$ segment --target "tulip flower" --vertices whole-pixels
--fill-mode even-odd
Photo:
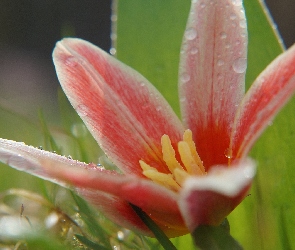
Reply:
[[[90,43],[79,39],[67,38],[57,43],[53,53],[53,58],[58,78],[67,97],[91,133],[110,160],[119,168],[120,172],[108,170],[93,163],[87,164],[16,142],[0,139],[0,160],[13,167],[73,189],[115,222],[123,226],[151,236],[151,233],[129,204],[140,207],[170,238],[192,232],[198,225],[219,225],[223,220],[246,196],[255,174],[255,163],[246,157],[252,145],[274,116],[283,106],[292,95],[295,89],[295,46],[275,59],[255,80],[248,92],[244,95],[245,76],[247,61],[247,31],[245,15],[241,1],[222,0],[214,1],[192,1],[190,13],[182,44],[179,74],[179,91],[182,120],[179,119],[162,95],[140,74]]]

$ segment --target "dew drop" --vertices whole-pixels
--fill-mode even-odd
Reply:
[[[27,160],[20,154],[16,155],[13,155],[8,157],[6,162],[8,166],[9,165],[18,169],[20,168],[20,169],[25,171],[28,170],[33,170],[35,169],[34,164],[33,164]]]
[[[86,136],[87,134],[87,130],[86,126],[82,123],[76,123],[72,125],[71,130],[72,134],[77,138],[81,138]]]
[[[182,103],[186,102],[186,97],[181,97],[180,100],[181,104]]]
[[[247,26],[246,19],[241,19],[239,23],[240,27],[242,28],[246,28]]]
[[[242,4],[242,0],[232,0],[232,4],[236,6],[241,6]]]
[[[157,106],[156,108],[156,112],[157,110],[158,112],[162,110],[162,107],[161,106]]]
[[[83,105],[85,104],[81,104],[77,106],[76,109],[76,110],[80,116],[87,116],[87,110],[88,110],[87,106]]]
[[[227,36],[228,35],[224,32],[221,32],[220,35],[221,39],[225,39]]]
[[[116,22],[117,20],[117,15],[116,14],[112,14],[111,16],[111,20],[112,22]]]
[[[232,157],[232,153],[230,149],[228,148],[227,148],[224,153],[225,157],[229,159],[233,158]]]
[[[197,47],[192,47],[190,51],[191,54],[193,55],[197,54],[199,50],[198,49]]]
[[[273,121],[269,121],[267,124],[268,126],[272,126],[273,125]]]
[[[235,20],[237,17],[238,16],[234,13],[231,13],[230,16],[230,20]]]
[[[210,3],[210,5],[212,5],[216,4],[216,1],[215,0],[211,0]]]
[[[183,83],[185,83],[189,81],[190,79],[190,75],[186,73],[184,73],[180,75],[180,81]]]
[[[57,213],[54,212],[50,214],[46,217],[45,222],[46,229],[47,228],[49,229],[55,226],[58,223],[59,219],[59,215],[58,217]]]
[[[116,53],[116,48],[112,48],[114,47],[110,48],[109,52],[110,52],[111,55],[115,55]]]
[[[118,231],[117,234],[117,238],[122,241],[123,241],[125,237],[124,232],[120,231]]]
[[[217,61],[217,65],[220,66],[224,65],[224,61],[220,59],[218,60]]]
[[[187,30],[186,28],[185,34],[185,38],[188,40],[192,40],[196,38],[197,36],[197,31],[193,28],[188,28]]]
[[[247,59],[243,57],[239,58],[238,58],[234,61],[232,67],[233,65],[233,70],[237,73],[244,73],[246,71],[247,65]]]

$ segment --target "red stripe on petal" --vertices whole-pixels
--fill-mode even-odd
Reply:
[[[89,129],[102,148],[116,165],[125,172],[140,175],[142,171],[139,165],[140,159],[153,166],[162,172],[168,172],[167,168],[162,160],[161,153],[160,139],[162,135],[166,133],[176,142],[180,139],[183,129],[180,121],[167,103],[161,95],[145,78],[135,71],[93,45],[79,39],[65,39],[57,44],[53,55],[58,77],[64,90],[70,101]]]
[[[153,236],[152,232],[151,232],[134,211],[129,204],[129,203],[119,197],[110,195],[106,193],[95,190],[84,189],[77,188],[76,191],[100,211],[108,218],[119,225],[130,229],[148,236]]]
[[[193,1],[187,26],[184,36],[181,55],[179,82],[179,87],[182,115],[187,127],[192,130],[196,144],[198,152],[207,170],[213,165],[227,162],[224,152],[229,146],[229,139],[231,128],[236,110],[244,94],[244,80],[246,68],[247,40],[246,20],[241,1],[219,0],[217,1]]]
[[[255,81],[245,96],[236,117],[232,137],[231,145],[233,158],[246,156],[254,142],[266,127],[276,114],[285,104],[294,93],[295,89],[295,45],[284,53],[276,58],[259,76]]]

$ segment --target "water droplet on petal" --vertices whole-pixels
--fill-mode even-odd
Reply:
[[[181,97],[180,100],[181,104],[182,103],[186,102],[186,97]]]
[[[9,165],[18,169],[20,168],[23,171],[29,170],[33,170],[35,169],[34,164],[25,159],[21,154],[17,154],[19,155],[13,155],[7,158],[7,162],[6,160],[7,165]]]
[[[247,24],[246,19],[241,19],[239,23],[241,28],[246,28],[247,26]]]
[[[156,108],[156,112],[157,110],[158,112],[162,110],[162,107],[161,106],[157,106]]]
[[[195,54],[197,54],[199,50],[198,49],[197,47],[192,47],[190,51],[190,53],[194,55]]]
[[[231,159],[232,157],[232,153],[230,149],[228,148],[227,148],[224,153],[224,156],[225,154],[226,158]]]
[[[247,65],[247,59],[243,57],[239,58],[234,61],[232,67],[233,65],[233,70],[237,73],[244,73],[246,71]]]
[[[185,83],[189,81],[190,79],[190,75],[186,73],[184,73],[180,75],[180,81],[183,83]]]
[[[221,32],[220,35],[221,39],[225,39],[227,36],[228,35],[224,32]]]
[[[192,40],[196,38],[197,36],[197,31],[193,28],[188,28],[187,30],[186,28],[185,34],[185,38],[188,40]]]
[[[217,61],[217,65],[220,66],[224,65],[224,61],[220,59],[218,60]]]
[[[242,4],[242,0],[232,0],[232,4],[236,6],[241,6]]]
[[[112,48],[114,47],[110,48],[109,52],[110,52],[111,55],[115,55],[116,53],[116,48]]]
[[[234,13],[231,13],[230,16],[230,20],[235,20],[237,17],[238,16]]]
[[[81,104],[76,107],[76,111],[77,111],[79,115],[83,117],[83,116],[87,116],[87,112],[88,110],[87,106],[83,105],[85,104]]]

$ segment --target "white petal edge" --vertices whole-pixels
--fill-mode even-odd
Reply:
[[[180,193],[178,204],[186,224],[191,231],[195,229],[195,225],[192,225],[193,218],[189,216],[189,210],[188,203],[186,202],[188,198],[193,191],[208,191],[231,198],[236,196],[251,183],[255,175],[256,171],[256,165],[254,161],[248,158],[242,161],[237,165],[229,167],[225,166],[216,166],[211,169],[207,176],[201,177],[190,177],[186,180]]]
[[[33,147],[21,142],[17,142],[0,138],[0,161],[20,171],[24,171],[25,172],[65,187],[70,187],[67,183],[50,175],[44,167],[44,163],[47,162],[47,164],[51,163],[52,165],[61,164],[68,166],[75,166],[83,169],[89,167],[89,164],[70,159],[64,156],[61,156],[55,153],[50,152]]]

